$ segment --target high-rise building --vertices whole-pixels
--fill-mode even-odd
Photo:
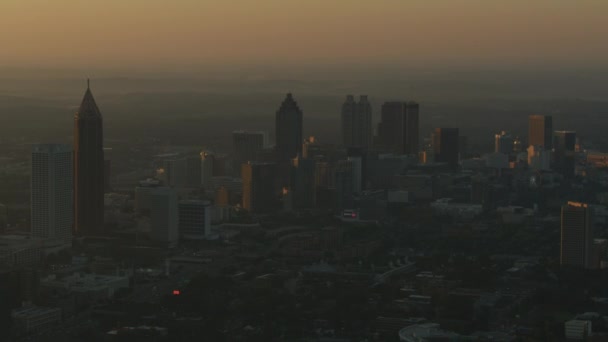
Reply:
[[[32,148],[31,193],[31,227],[32,237],[61,240],[67,242],[72,238],[73,218],[73,168],[72,163],[73,151],[70,145],[45,144],[43,145],[36,145]]]
[[[278,161],[284,162],[288,162],[302,152],[303,137],[302,133],[303,127],[303,115],[301,110],[296,102],[293,98],[291,93],[288,93],[285,99],[276,113],[275,131],[276,147],[276,154]]]
[[[258,155],[266,145],[267,137],[266,132],[258,131],[242,131],[233,131],[232,135],[234,158],[235,164],[239,166],[243,163],[250,161],[257,161]]]
[[[371,147],[372,141],[372,112],[371,105],[368,100],[366,95],[361,95],[357,103],[352,95],[348,95],[346,100],[342,107],[341,114],[341,120],[343,145],[347,147],[354,147],[367,148]]]
[[[529,115],[529,128],[528,145],[541,146],[550,151],[553,147],[553,132],[552,117],[543,115]]]
[[[569,202],[561,208],[561,246],[560,263],[562,266],[582,268],[587,268],[591,267],[591,251],[593,242],[592,227],[592,210],[586,203],[573,202]]]
[[[200,200],[183,200],[178,203],[179,217],[179,231],[182,238],[199,238],[211,235],[211,205],[210,201]]]
[[[413,154],[417,155],[419,151],[419,104],[414,102],[386,102],[382,105],[381,114],[381,121],[378,126],[378,142],[381,146],[380,147],[397,154]]]
[[[499,153],[508,154],[506,155],[511,154],[514,150],[514,139],[511,134],[505,131],[503,131],[500,133],[495,135],[495,152]]]
[[[336,210],[350,209],[354,203],[353,197],[354,191],[353,163],[347,160],[342,160],[337,162],[334,175],[335,195],[335,201],[334,206]]]
[[[312,159],[308,159],[297,157],[292,160],[292,176],[290,189],[290,193],[293,209],[310,209],[315,207],[316,188],[315,181],[316,162]]]
[[[252,213],[268,213],[278,208],[278,197],[279,191],[277,181],[277,177],[278,171],[276,163],[249,162],[241,165],[241,174],[243,189],[242,200],[243,208]]]
[[[546,171],[551,169],[550,162],[551,164],[551,152],[545,149],[541,146],[530,146],[527,150],[528,161],[528,165],[531,170],[538,171]]]
[[[103,119],[94,99],[91,90],[88,86],[79,109],[74,118],[74,208],[74,232],[78,235],[100,234],[103,230],[104,218],[104,162],[103,139]]]
[[[448,163],[453,166],[457,166],[459,161],[459,128],[436,128],[433,134],[433,147],[435,159],[436,162]]]
[[[150,238],[154,241],[169,245],[170,246],[174,245],[179,241],[178,220],[178,206],[177,193],[175,189],[169,187],[149,186],[140,186],[135,189],[135,208],[138,213],[143,216],[149,217],[149,224]]]
[[[213,176],[213,172],[214,156],[210,153],[204,151],[200,153],[201,173],[201,185],[207,189],[211,188],[211,180]]]
[[[576,142],[576,132],[570,131],[556,131],[554,137],[554,141],[553,145],[554,149],[554,169],[559,173],[568,178],[574,177],[575,172],[576,158],[575,154]]]

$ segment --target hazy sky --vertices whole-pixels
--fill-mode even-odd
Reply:
[[[116,67],[177,68],[240,65],[365,65],[376,66],[397,65],[411,67],[434,65],[524,65],[605,66],[608,59],[608,0],[95,0],[0,0],[0,67],[24,66],[93,68],[98,67]]]

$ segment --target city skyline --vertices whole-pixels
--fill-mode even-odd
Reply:
[[[23,0],[4,0],[0,5],[0,34],[6,34],[0,64],[0,340],[15,341],[380,341],[427,342],[433,340],[502,341],[608,341],[608,151],[607,46],[606,3],[599,0],[504,0],[306,0],[231,0],[108,0],[103,2]],[[95,97],[88,77],[95,76]]]

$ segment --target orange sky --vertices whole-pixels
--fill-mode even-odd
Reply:
[[[29,0],[0,0],[0,66],[87,67],[126,67],[138,65],[148,67],[247,65],[312,65],[351,64],[419,66],[423,65],[500,64],[604,65],[608,58],[608,0]]]

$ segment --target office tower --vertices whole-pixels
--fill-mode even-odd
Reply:
[[[36,145],[32,148],[31,181],[31,227],[32,237],[67,241],[71,240],[73,224],[73,172],[72,159],[73,151],[70,145],[45,144],[43,145]]]
[[[357,103],[352,95],[348,95],[346,100],[342,107],[341,114],[341,120],[343,145],[347,147],[354,147],[367,148],[371,147],[372,141],[372,114],[371,105],[368,100],[366,95],[361,95]]]
[[[241,171],[241,175],[243,187],[243,192],[242,196],[243,208],[252,213],[268,213],[278,208],[278,200],[279,188],[277,182],[277,177],[278,171],[277,164],[273,163],[250,162],[242,165]]]
[[[213,176],[213,168],[214,158],[213,154],[203,151],[200,153],[201,173],[201,183],[204,188],[209,189],[211,185],[211,180]]]
[[[503,131],[500,133],[495,135],[495,153],[511,154],[514,150],[514,140],[510,133],[505,132],[507,131]]]
[[[176,157],[176,158],[164,160],[163,163],[163,180],[165,185],[173,187],[184,187],[186,179],[186,160],[182,158]]]
[[[457,166],[459,161],[459,147],[460,143],[459,136],[459,132],[458,128],[436,128],[433,134],[433,147],[435,159],[436,162],[448,163],[453,166]]]
[[[194,155],[183,158],[185,159],[185,183],[184,181],[186,187],[195,188],[199,188],[202,184],[202,164],[199,155],[194,154]]]
[[[74,118],[74,195],[74,232],[78,235],[88,235],[101,233],[103,229],[104,213],[104,162],[103,139],[103,120],[89,87],[88,86],[79,109]]]
[[[151,240],[172,246],[176,244],[179,240],[178,221],[178,202],[176,190],[169,187],[151,186],[140,186],[135,189],[135,208],[137,213],[143,216],[149,217],[150,233]]]
[[[387,102],[382,105],[381,114],[381,121],[378,126],[378,141],[380,147],[397,154],[418,154],[419,150],[419,105],[414,102]]]
[[[553,147],[553,132],[552,117],[543,115],[529,115],[529,130],[528,145],[541,146],[550,151]]]
[[[351,161],[346,160],[342,160],[337,163],[334,174],[335,196],[335,201],[334,206],[336,210],[350,209],[354,203],[353,199],[354,189],[353,164]]]
[[[584,268],[590,267],[590,255],[593,242],[592,229],[592,216],[591,209],[586,203],[569,202],[561,208],[561,247],[560,262],[561,266]]]
[[[576,132],[570,131],[556,131],[554,137],[554,141],[553,145],[554,149],[554,170],[568,178],[574,177],[575,171],[575,156],[576,136]]]
[[[352,173],[353,181],[353,191],[356,193],[360,193],[364,190],[367,178],[366,176],[367,160],[366,155],[362,149],[356,148],[349,148],[347,152],[347,159],[351,164]]]
[[[254,132],[244,131],[240,131],[236,131],[232,132],[233,148],[235,165],[241,166],[240,165],[249,161],[257,161],[258,156],[265,146],[266,139],[266,133],[259,131]]]
[[[183,200],[178,203],[179,220],[178,220],[180,236],[183,238],[202,238],[211,234],[211,205],[210,201],[202,200]]]
[[[528,165],[531,170],[536,171],[545,171],[551,169],[551,151],[546,150],[541,146],[529,146],[527,150],[528,160]]]
[[[293,98],[291,93],[288,93],[285,99],[276,113],[275,133],[276,145],[276,152],[277,160],[283,162],[288,162],[302,152],[303,137],[302,133],[303,125],[302,119],[303,115],[295,100]]]
[[[316,188],[315,183],[316,162],[312,159],[306,159],[297,157],[292,160],[292,176],[290,189],[290,193],[293,209],[309,209],[315,207]]]

